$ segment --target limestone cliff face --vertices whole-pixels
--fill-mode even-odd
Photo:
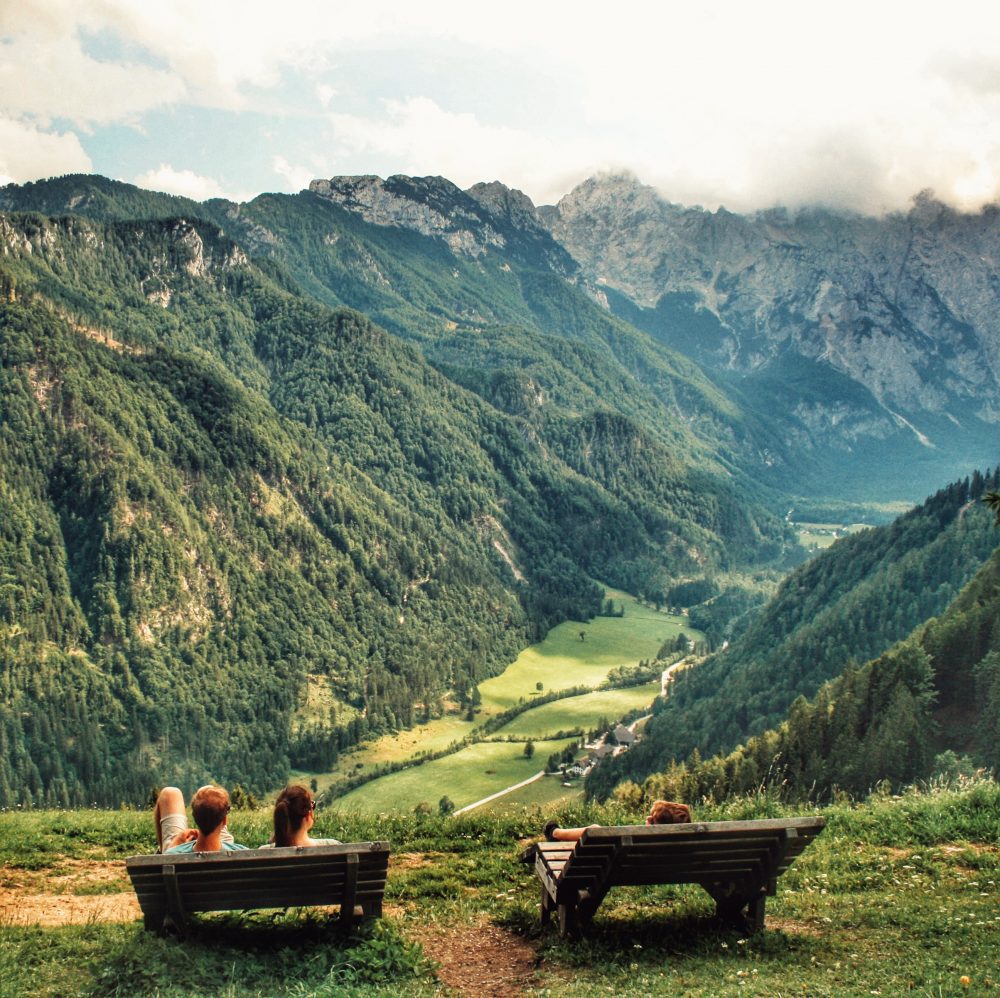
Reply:
[[[393,176],[386,179],[368,175],[315,180],[309,186],[312,193],[337,204],[373,224],[405,228],[443,240],[456,255],[477,258],[491,252],[564,274],[572,273],[576,268],[571,256],[555,241],[540,220],[533,204],[524,194],[497,182],[477,184],[465,192],[446,178]]]
[[[739,378],[749,391],[791,365],[809,364],[812,374],[808,396],[797,401],[800,432],[870,438],[903,427],[928,446],[940,440],[943,426],[995,425],[1000,419],[1000,210],[992,207],[977,215],[959,215],[925,195],[916,199],[910,212],[875,219],[814,210],[793,214],[780,209],[747,216],[678,207],[629,176],[608,176],[583,183],[553,207],[540,209],[539,216],[595,284],[620,291],[643,309],[637,316],[656,334],[722,374]],[[831,369],[865,392],[852,400],[842,379],[832,378],[825,399],[821,373]],[[873,407],[862,399],[868,392],[878,405]]]

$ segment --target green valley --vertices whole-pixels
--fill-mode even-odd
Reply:
[[[375,811],[396,808],[410,810],[421,804],[434,807],[447,796],[457,808],[502,790],[540,771],[551,754],[561,752],[604,723],[613,725],[622,717],[648,711],[661,688],[659,673],[676,655],[662,650],[673,647],[679,633],[697,641],[702,635],[685,626],[687,620],[660,612],[619,591],[609,590],[606,595],[620,616],[597,616],[586,624],[568,621],[552,629],[543,641],[524,650],[501,675],[479,684],[480,702],[472,719],[459,703],[442,703],[440,715],[397,735],[386,735],[345,752],[330,772],[301,772],[297,778],[314,781],[334,810],[361,808]],[[547,779],[548,787],[534,789],[534,795],[565,796],[559,780]],[[530,739],[534,753],[526,759],[524,749]],[[343,788],[363,781],[360,786],[344,794]],[[641,681],[649,673],[657,677],[651,681]]]

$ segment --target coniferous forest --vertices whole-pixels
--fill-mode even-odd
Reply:
[[[579,279],[573,259],[545,232],[501,221],[491,252],[453,253],[442,240],[397,227],[372,225],[315,192],[201,204],[87,176],[3,189],[0,233],[0,806],[142,802],[153,784],[214,779],[262,790],[284,781],[291,767],[322,769],[368,734],[396,731],[440,713],[444,699],[472,702],[476,688],[556,623],[599,613],[607,583],[659,604],[683,605],[719,651],[679,677],[634,751],[594,771],[587,792],[605,798],[621,780],[714,795],[781,777],[787,787],[864,790],[877,780],[919,776],[945,748],[992,766],[996,639],[967,595],[998,542],[991,516],[978,500],[999,485],[995,471],[970,473],[897,520],[846,539],[804,565],[785,511],[793,504],[823,512],[860,506],[839,495],[798,496],[791,484],[810,477],[811,453],[782,438],[763,413],[691,361],[602,307]],[[417,193],[454,196],[450,188],[420,182]]]
[[[647,784],[651,796],[679,794],[681,799],[722,798],[764,786],[779,788],[796,798],[827,797],[838,789],[862,796],[883,780],[896,787],[931,774],[936,756],[964,757],[967,768],[996,769],[1000,632],[998,626],[998,524],[983,500],[1000,482],[997,471],[954,483],[890,525],[846,538],[793,573],[732,646],[679,677],[669,699],[657,701],[646,738],[629,753],[592,772],[587,792],[603,799],[622,781]]]
[[[654,587],[697,564],[778,557],[788,544],[787,529],[774,512],[742,495],[721,475],[662,458],[663,442],[647,439],[634,419],[599,412],[555,423],[548,448],[530,427],[430,367],[418,353],[356,312],[331,309],[297,292],[294,281],[273,262],[261,268],[209,222],[99,221],[12,214],[2,217],[0,272],[2,356],[0,578],[3,678],[0,804],[141,801],[154,781],[217,779],[263,788],[284,780],[290,765],[324,762],[371,731],[393,730],[433,713],[445,692],[471,689],[560,619],[588,619],[602,604],[596,578]],[[318,683],[321,707],[307,700]]]

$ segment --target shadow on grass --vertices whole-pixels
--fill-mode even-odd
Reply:
[[[293,912],[257,912],[240,915],[203,916],[193,920],[184,938],[154,935],[140,929],[105,952],[94,970],[95,986],[92,995],[107,998],[152,994],[162,996],[199,995],[208,996],[253,993],[300,995],[346,994],[354,988],[397,989],[432,979],[432,969],[419,946],[404,940],[387,921],[362,922],[346,935],[340,928],[336,914]]]
[[[665,958],[685,958],[697,960],[717,957],[754,955],[780,958],[810,950],[813,940],[790,936],[776,928],[751,935],[685,903],[668,910],[629,905],[600,910],[578,938],[560,938],[555,920],[544,927],[540,925],[538,908],[521,904],[498,914],[493,919],[508,930],[538,942],[546,958],[567,966],[628,966],[646,962],[659,966]]]

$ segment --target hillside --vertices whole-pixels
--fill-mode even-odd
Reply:
[[[254,259],[279,261],[302,291],[331,306],[349,305],[412,343],[444,374],[526,422],[565,461],[575,460],[560,444],[595,412],[614,412],[686,464],[735,475],[735,484],[781,506],[780,496],[870,503],[920,497],[937,484],[991,463],[1000,392],[992,271],[1000,236],[996,210],[962,216],[922,195],[907,214],[870,218],[824,211],[772,211],[746,216],[671,205],[632,177],[610,176],[587,180],[553,207],[536,208],[526,196],[497,182],[462,189],[441,177],[332,177],[296,195],[263,194],[244,204],[215,200],[199,204],[96,177],[71,176],[0,190],[0,209],[80,214],[99,219],[198,217],[216,223]]]
[[[641,789],[626,784],[615,792],[650,799],[665,797],[689,800],[722,799],[759,789],[793,800],[826,799],[841,791],[861,796],[877,786],[897,789],[915,780],[950,779],[976,770],[996,773],[1000,767],[1000,647],[1000,554],[998,550],[944,613],[920,626],[913,635],[861,667],[851,663],[840,676],[824,685],[814,699],[796,698],[784,723],[749,739],[729,754],[703,760],[698,753],[647,777]]]
[[[693,363],[600,308],[573,282],[573,263],[540,224],[529,201],[496,184],[465,191],[440,178],[333,178],[295,196],[264,194],[241,206],[215,200],[198,206],[146,192],[101,178],[73,176],[0,191],[0,207],[77,213],[93,217],[198,217],[212,220],[252,258],[267,268],[278,262],[285,279],[326,305],[356,308],[384,328],[412,342],[441,373],[520,421],[520,432],[555,459],[616,493],[650,532],[674,531],[681,521],[706,528],[687,535],[674,553],[695,555],[679,572],[700,571],[699,562],[759,560],[763,545],[774,558],[792,541],[773,511],[785,509],[785,499],[759,482],[759,469],[786,456],[784,446],[763,421],[727,397]],[[634,592],[658,591],[671,580],[649,562],[623,564],[623,570],[607,581]],[[667,524],[658,515],[664,507],[678,512]],[[377,215],[366,203],[377,201]]]
[[[775,477],[792,490],[869,498],[892,495],[892,485],[923,491],[995,460],[991,447],[1000,410],[1000,327],[995,316],[996,262],[1000,257],[1000,213],[994,205],[974,214],[959,214],[922,193],[909,211],[878,218],[821,210],[789,211],[779,208],[746,216],[672,204],[631,176],[604,176],[585,181],[553,207],[540,210],[543,222],[580,265],[580,276],[606,297],[612,311],[701,363],[714,378],[742,396],[750,408],[764,409],[791,449],[806,458],[791,467],[775,463]]]
[[[585,475],[554,455],[523,424],[437,373],[413,350],[353,311],[329,309],[296,293],[294,282],[272,263],[264,272],[212,224],[179,220],[106,222],[10,214],[0,217],[0,331],[3,335],[2,528],[4,701],[1,792],[4,802],[143,799],[150,779],[203,780],[208,774],[261,787],[279,782],[296,756],[296,717],[322,727],[334,752],[372,730],[391,729],[437,710],[438,698],[494,674],[555,621],[596,613],[602,595],[591,579],[660,577],[780,548],[784,530],[773,515],[738,502],[720,479],[658,462],[652,442],[630,465],[618,446],[636,430],[610,424],[594,475]],[[643,493],[629,491],[636,467],[649,479]]]
[[[759,611],[732,646],[680,674],[666,702],[659,700],[643,741],[627,754],[595,770],[588,782],[588,792],[603,798],[622,779],[640,781],[697,751],[703,758],[730,751],[734,746],[779,725],[799,698],[815,696],[824,683],[881,655],[958,600],[943,620],[967,597],[958,594],[993,553],[998,542],[993,517],[980,500],[985,491],[996,488],[998,472],[953,484],[888,526],[870,529],[843,539],[789,575],[771,601]],[[957,688],[950,684],[951,667],[935,661],[916,669],[926,680],[931,669],[938,709],[957,709],[964,721],[947,746],[965,751],[966,743],[976,744],[982,763],[988,740],[970,739],[970,719],[986,709],[982,698],[973,698],[971,669],[981,656],[981,624],[964,634],[968,620],[960,614],[951,627],[950,656],[972,655],[974,660],[963,665]],[[918,776],[930,746],[922,716],[931,708],[929,700],[911,710],[921,749],[907,757],[915,768],[899,778]],[[847,767],[840,773],[830,758],[827,785],[832,781],[862,792],[880,777],[875,756],[869,755],[868,781],[851,779]],[[889,705],[882,700],[868,715],[870,721]]]

